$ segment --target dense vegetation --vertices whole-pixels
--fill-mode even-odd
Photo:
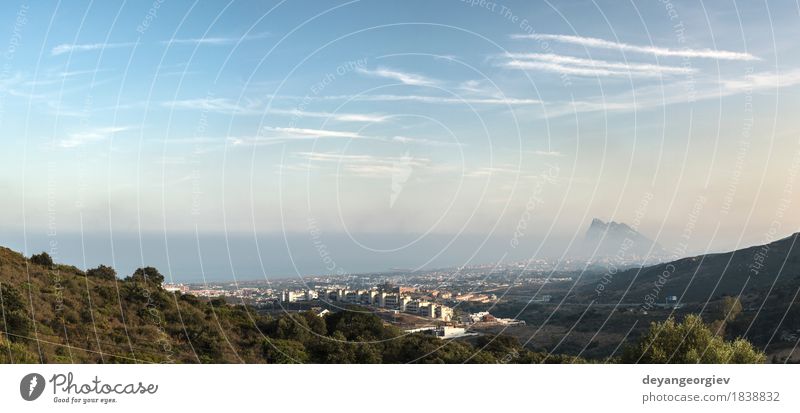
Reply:
[[[2,311],[0,342],[0,363],[240,363],[572,363],[585,361],[575,357],[534,352],[522,347],[515,338],[503,336],[480,336],[470,344],[464,341],[442,340],[426,334],[407,334],[360,307],[319,317],[313,312],[285,314],[275,317],[262,315],[249,306],[228,304],[223,299],[203,300],[193,296],[169,293],[161,287],[164,277],[153,267],[141,268],[121,280],[111,267],[101,266],[84,272],[74,267],[55,264],[47,254],[38,254],[28,259],[8,249],[0,248],[0,307]],[[739,356],[743,343],[727,344],[713,335],[702,339],[692,339],[691,345],[732,345],[734,357],[720,357],[711,360],[739,362],[760,362],[760,358]],[[646,338],[661,345],[644,351],[642,361],[659,362],[657,349],[674,344],[674,334]],[[670,361],[679,362],[694,362],[696,358],[684,356]],[[666,327],[676,329],[673,320]],[[679,333],[696,331],[692,327]]]
[[[670,318],[663,322],[653,323],[647,334],[635,345],[628,348],[621,361],[628,363],[653,363],[662,364],[669,363],[680,364],[713,363],[718,364],[723,363],[744,364],[763,363],[766,357],[763,352],[758,351],[746,340],[739,338],[733,341],[726,341],[718,334],[703,322],[702,318],[696,315],[689,315],[681,322],[677,322],[674,318]]]

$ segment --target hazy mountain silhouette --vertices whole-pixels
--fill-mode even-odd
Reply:
[[[612,221],[608,222],[595,218],[590,225],[583,240],[573,252],[574,257],[596,261],[608,260],[625,261],[643,260],[651,261],[659,261],[667,255],[663,247],[624,223],[620,223]]]

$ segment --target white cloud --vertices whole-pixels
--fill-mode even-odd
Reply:
[[[428,167],[431,163],[430,159],[411,156],[407,153],[401,156],[392,157],[390,156],[356,155],[337,153],[305,152],[295,152],[294,156],[302,158],[310,163],[331,163],[345,171],[358,176],[371,178],[380,177],[395,177],[403,174],[407,172],[409,168],[415,169]]]
[[[556,151],[548,151],[536,150],[531,152],[532,154],[540,156],[559,157],[563,156],[564,155],[560,152]]]
[[[248,100],[244,102],[238,102],[225,98],[196,98],[161,102],[162,106],[173,109],[194,110],[225,114],[248,115],[263,115],[268,113],[299,118],[321,118],[340,122],[369,123],[377,123],[385,121],[388,117],[381,114],[343,113],[304,111],[296,109],[266,109],[261,101],[253,100]]]
[[[404,136],[394,136],[389,140],[396,142],[406,144],[414,144],[435,147],[461,146],[461,143],[455,142],[448,142],[435,140],[431,139],[410,137]]]
[[[379,94],[377,95],[334,95],[322,97],[325,100],[341,100],[364,101],[382,101],[386,102],[407,101],[436,104],[464,104],[487,105],[507,105],[511,106],[524,105],[536,105],[544,103],[535,99],[517,98],[491,97],[487,98],[430,96],[420,95],[405,95]]]
[[[97,69],[85,70],[62,71],[57,74],[58,77],[65,78],[80,76],[87,75],[94,75],[101,72],[108,72],[108,69],[103,69],[95,68]]]
[[[136,44],[131,42],[127,42],[125,43],[105,43],[83,44],[63,44],[55,46],[51,51],[51,55],[55,56],[68,53],[109,49],[131,47]]]
[[[286,127],[264,127],[262,130],[273,135],[271,136],[231,137],[227,138],[228,142],[235,146],[266,146],[287,143],[295,141],[299,141],[321,139],[334,139],[341,138],[352,139],[365,138],[355,132],[304,128]]]
[[[475,169],[467,173],[463,176],[470,177],[490,177],[496,175],[519,175],[523,172],[518,166],[508,165],[503,166],[481,167]]]
[[[500,64],[504,67],[523,70],[536,70],[581,76],[602,77],[610,76],[621,77],[657,77],[665,75],[694,73],[695,69],[677,66],[672,66],[626,62],[612,62],[603,60],[589,59],[553,54],[523,53],[509,53],[504,56],[509,59]]]
[[[384,68],[379,68],[374,70],[370,70],[359,67],[357,71],[368,76],[379,77],[395,80],[407,85],[420,86],[431,86],[436,84],[439,82],[421,75]]]
[[[62,148],[73,148],[96,142],[105,140],[117,133],[131,129],[128,127],[103,127],[101,128],[97,128],[86,131],[73,133],[69,134],[67,138],[58,142],[58,146]]]
[[[608,95],[565,103],[548,105],[546,117],[552,117],[591,112],[626,112],[644,110],[675,104],[722,98],[742,93],[767,91],[790,86],[800,85],[800,69],[781,72],[761,72],[735,78],[706,80],[706,82],[679,81],[660,86],[648,86],[614,95]]]
[[[341,113],[321,112],[281,109],[271,109],[267,111],[272,114],[285,115],[300,118],[319,118],[343,122],[356,122],[375,123],[384,122],[388,117],[384,115],[378,114]]]
[[[267,37],[270,33],[257,33],[235,37],[214,37],[192,38],[180,38],[161,41],[160,43],[166,45],[183,45],[187,44],[194,45],[216,45],[214,46],[236,44],[234,43],[261,39]],[[56,56],[67,53],[91,51],[107,49],[133,47],[136,43],[134,42],[122,42],[118,43],[102,43],[72,44],[66,43],[55,46],[51,51],[51,56]]]
[[[195,99],[187,99],[162,102],[162,106],[173,109],[196,110],[218,113],[229,114],[257,114],[262,113],[260,102],[255,101],[237,102],[224,98],[199,98]]]
[[[228,45],[246,41],[261,39],[269,36],[269,33],[263,32],[265,33],[258,33],[235,37],[213,37],[191,38],[179,38],[162,41],[161,44],[174,45],[181,45],[185,44],[198,45]]]
[[[792,86],[800,84],[800,68],[783,72],[763,72],[750,74],[739,79],[723,80],[722,85],[725,91],[729,93],[739,93],[749,91],[765,90]]]
[[[288,137],[301,137],[324,138],[328,137],[339,138],[358,138],[362,136],[357,133],[346,131],[325,130],[317,129],[300,128],[290,127],[264,127],[264,130],[275,132]]]
[[[546,40],[579,45],[590,48],[609,49],[635,53],[649,54],[657,56],[672,57],[705,58],[723,60],[728,60],[751,61],[760,60],[760,58],[748,53],[709,49],[692,49],[688,48],[680,49],[674,49],[652,46],[643,46],[617,42],[596,38],[569,35],[547,34],[532,34],[530,35],[512,35],[511,37],[515,39],[523,39]]]

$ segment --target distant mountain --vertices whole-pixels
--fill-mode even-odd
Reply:
[[[591,223],[585,235],[583,242],[579,245],[572,255],[576,257],[587,259],[594,261],[613,260],[623,262],[648,259],[649,262],[657,262],[668,255],[663,247],[635,230],[626,224],[612,221],[608,222],[595,218]]]
[[[800,285],[800,245],[796,244],[800,232],[770,243],[724,253],[709,254],[681,259],[644,268],[632,269],[615,274],[606,284],[599,300],[604,301],[643,302],[653,297],[659,304],[668,296],[677,296],[685,303],[703,303],[725,296],[740,296],[745,304],[761,306],[765,299],[779,293],[789,296],[788,303],[792,302],[791,297]],[[593,296],[595,285],[586,285],[578,289],[579,295]]]

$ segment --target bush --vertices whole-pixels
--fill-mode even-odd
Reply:
[[[97,278],[107,280],[114,280],[116,277],[116,272],[112,267],[101,265],[97,267],[89,270],[85,273],[88,277]]]
[[[677,322],[672,317],[662,323],[653,323],[645,336],[635,345],[625,350],[622,359],[624,363],[688,364],[693,363],[752,364],[765,362],[765,355],[753,347],[749,342],[742,338],[737,339],[732,342],[727,342],[721,337],[713,333],[699,315],[690,315],[681,323]]]
[[[40,253],[32,255],[30,259],[31,263],[39,265],[49,267],[53,267],[54,263],[50,255],[45,252]]]
[[[267,363],[281,364],[308,363],[309,357],[304,346],[299,342],[290,340],[272,339],[265,339],[262,344],[262,354]]]
[[[29,335],[32,328],[32,322],[28,315],[22,297],[15,287],[6,284],[0,284],[0,298],[2,303],[4,316],[2,320],[2,331],[8,334],[9,340],[17,342],[26,340]]]
[[[134,274],[126,278],[127,281],[141,282],[154,284],[160,286],[164,281],[164,277],[156,268],[152,267],[146,267],[144,268],[140,268],[135,271]]]

